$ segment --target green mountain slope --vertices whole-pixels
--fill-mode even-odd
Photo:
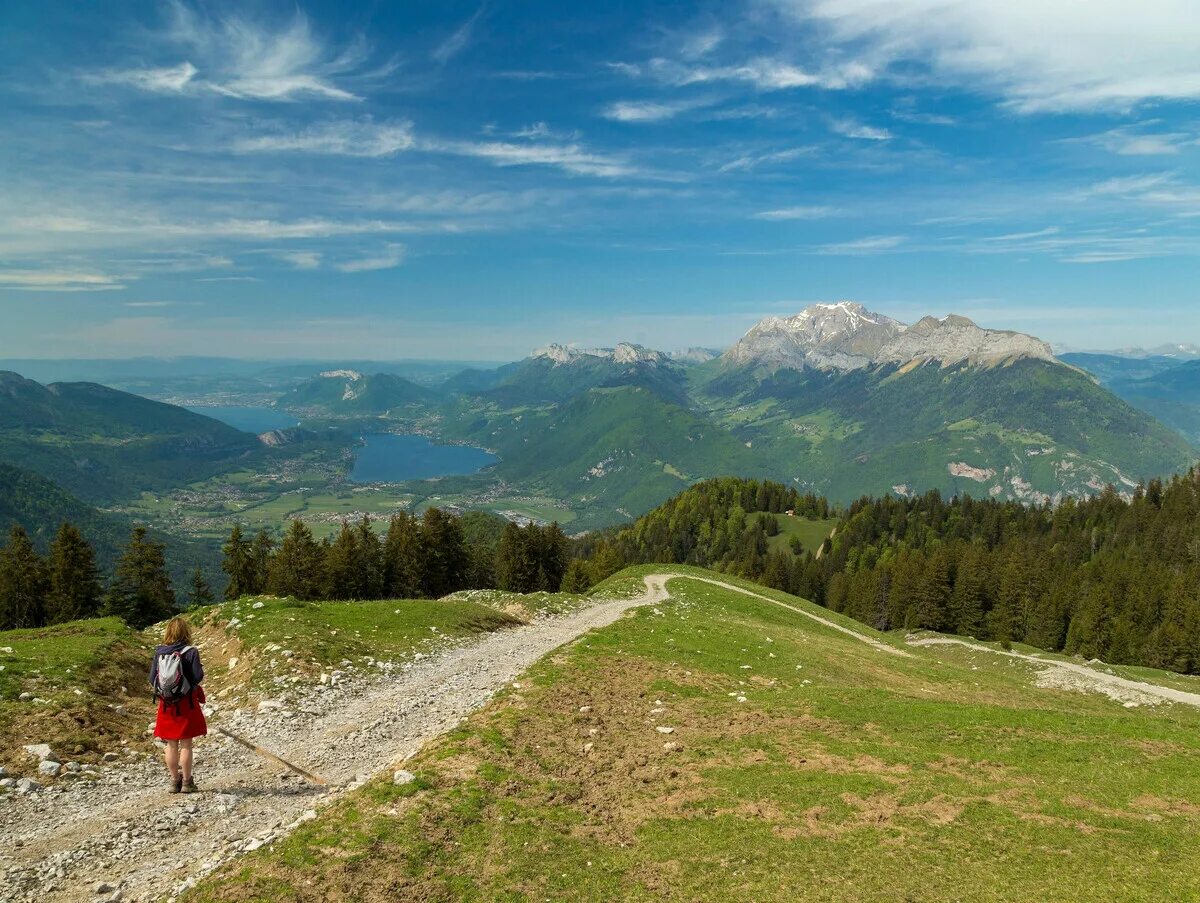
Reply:
[[[1031,501],[1097,492],[1110,482],[1128,492],[1141,480],[1185,469],[1193,461],[1193,451],[1178,435],[1095,384],[1088,376],[1060,364],[1032,358],[992,367],[920,365],[888,366],[852,371],[782,370],[760,379],[746,372],[726,373],[703,387],[714,417],[806,486],[841,502],[863,494],[922,492],[933,487],[947,494],[966,493]]]
[[[396,785],[389,774],[338,800],[287,838],[224,867],[183,898],[187,901],[254,900],[448,899],[870,901],[1008,903],[1015,900],[1175,902],[1200,896],[1200,850],[1194,842],[1200,786],[1200,712],[1187,704],[1127,707],[1099,694],[1040,688],[1042,665],[958,646],[911,647],[784,594],[743,584],[712,586],[713,573],[681,568],[666,602],[634,613],[543,660],[460,726],[404,764],[416,780]],[[629,593],[660,565],[624,572],[608,590]],[[1186,680],[1143,671],[1142,680]]]
[[[87,501],[101,504],[136,496],[139,492],[179,485],[221,472],[237,461],[253,456],[261,447],[256,437],[200,414],[91,383],[55,383],[46,387],[11,372],[0,373],[0,459],[33,470]]]
[[[1119,379],[1111,383],[1112,390],[1132,405],[1151,414],[1178,431],[1193,444],[1200,446],[1200,361],[1190,361],[1141,379]]]
[[[437,400],[437,393],[400,376],[387,373],[367,375],[347,370],[328,372],[307,380],[289,391],[277,401],[277,406],[293,412],[315,416],[350,416],[383,414],[393,409],[414,405],[427,405]]]
[[[669,401],[644,387],[589,388],[562,404],[514,409],[496,406],[483,410],[471,409],[459,421],[446,423],[453,436],[494,449],[502,461],[490,470],[499,480],[534,487],[585,513],[572,527],[585,529],[627,518],[673,495],[694,480],[723,473],[755,472],[762,468],[744,445],[700,414]]]
[[[78,526],[95,551],[98,563],[105,574],[109,575],[128,542],[134,521],[127,517],[102,511],[88,504],[38,474],[7,464],[0,463],[0,545],[7,541],[7,531],[14,524],[19,524],[29,533],[35,545],[44,554],[61,524],[65,521]],[[152,531],[152,538],[167,544],[167,562],[176,590],[181,596],[194,569],[199,567],[214,586],[223,587],[225,578],[220,569],[219,543]]]

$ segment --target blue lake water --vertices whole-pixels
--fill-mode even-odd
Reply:
[[[499,460],[496,456],[483,449],[469,446],[437,444],[421,435],[369,434],[364,437],[366,445],[357,449],[355,463],[350,475],[352,481],[361,483],[380,482],[394,482],[443,476],[472,474]]]
[[[268,407],[236,406],[200,406],[187,408],[192,411],[215,419],[241,430],[258,434],[277,429],[295,427],[298,423],[296,416]]]

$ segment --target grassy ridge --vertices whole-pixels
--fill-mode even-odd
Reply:
[[[1173,901],[1200,895],[1200,853],[1193,840],[1200,823],[1200,713],[1182,706],[1128,709],[1101,697],[1035,689],[1030,666],[966,649],[914,650],[912,657],[885,656],[865,644],[761,601],[693,581],[676,580],[670,603],[641,611],[540,662],[515,688],[409,763],[418,780],[405,786],[379,781],[342,800],[273,849],[253,854],[199,887],[192,900],[499,899],[653,900],[674,899],[999,901],[1015,899]],[[608,588],[629,587],[648,567],[624,572]]]
[[[0,762],[25,768],[37,764],[18,752],[23,744],[50,742],[58,754],[82,759],[120,747],[122,740],[141,740],[146,721],[153,713],[147,678],[152,645],[144,635],[127,627],[118,618],[103,618],[66,623],[39,629],[0,631]]]

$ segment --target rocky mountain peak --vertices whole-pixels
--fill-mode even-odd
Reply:
[[[855,370],[886,363],[906,364],[911,361],[937,361],[945,365],[963,362],[985,364],[1020,358],[1055,359],[1048,343],[1022,333],[984,329],[965,317],[953,314],[942,318],[927,316],[910,326],[869,310],[857,302],[843,301],[832,304],[814,304],[793,317],[766,317],[757,324],[722,357],[727,365],[787,369]]]
[[[814,304],[792,317],[767,317],[757,324],[722,357],[727,363],[737,366],[753,365],[777,368],[858,369],[872,364],[879,349],[905,329],[902,323],[870,311],[861,304],[849,300],[832,304]]]
[[[608,359],[617,364],[634,364],[643,363],[656,365],[670,360],[669,356],[661,352],[633,343],[620,343],[614,348],[599,348],[579,349],[554,343],[534,351],[533,357],[551,360],[556,365],[567,364],[589,357],[593,358]]]

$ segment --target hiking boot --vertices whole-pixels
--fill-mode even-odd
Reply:
[[[182,778],[169,778],[168,789],[168,793],[176,794],[182,791],[183,782]]]
[[[194,793],[199,791],[193,778],[188,778],[182,785],[181,792],[186,793]]]

